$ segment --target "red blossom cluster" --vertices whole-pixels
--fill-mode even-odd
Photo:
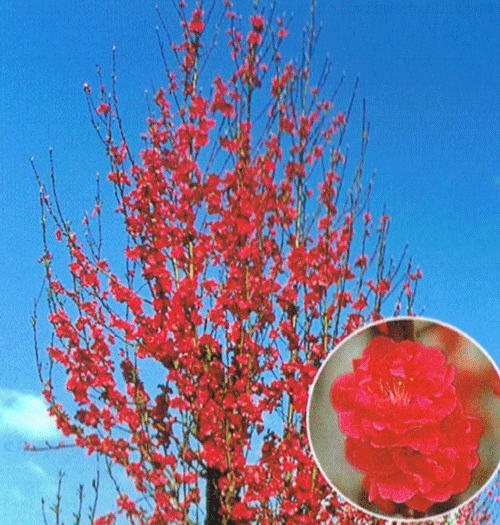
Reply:
[[[180,5],[183,42],[171,46],[180,68],[177,73],[167,70],[169,89],[156,92],[156,112],[149,118],[145,146],[137,163],[129,152],[118,111],[101,89],[101,103],[94,106],[88,84],[85,91],[94,110],[93,121],[105,144],[112,168],[107,179],[113,184],[128,241],[124,251],[128,271],[121,278],[102,255],[100,242],[92,243],[91,225],[104,217],[101,202],[84,224],[90,245],[82,244],[55,204],[42,197],[42,207],[56,222],[56,240],[68,249],[70,280],[56,278],[47,238],[44,257],[55,340],[48,348],[50,359],[65,371],[74,406],[57,401],[55,380],[46,380],[44,393],[61,431],[89,453],[104,454],[112,464],[122,467],[138,494],[118,494],[116,510],[134,524],[195,523],[197,509],[202,508],[209,524],[297,524],[335,523],[363,515],[345,503],[323,504],[331,489],[316,468],[308,447],[305,420],[308,389],[322,360],[337,341],[370,318],[379,318],[382,301],[388,297],[396,268],[383,266],[386,229],[373,230],[360,185],[361,163],[348,193],[345,212],[339,213],[339,190],[345,178],[338,168],[345,160],[340,152],[346,119],[343,113],[332,113],[333,101],[318,99],[325,80],[309,95],[309,70],[281,62],[278,45],[288,32],[281,19],[275,28],[258,12],[251,17],[246,39],[229,2],[225,0],[230,53],[235,72],[225,79],[216,74],[210,96],[202,92],[198,66],[204,49],[201,40],[210,21],[199,7],[188,17]],[[265,95],[268,112],[265,126],[254,124],[252,100],[257,89]],[[273,77],[263,61],[264,45],[273,45]],[[115,523],[113,512],[94,522],[101,525]],[[362,220],[358,245],[354,238],[358,217]],[[413,304],[413,292],[408,297],[408,312]],[[374,247],[368,250],[371,235]]]
[[[345,449],[347,459],[355,468],[364,473],[363,486],[372,502],[388,514],[393,514],[400,503],[423,513],[434,504],[448,501],[450,497],[466,490],[471,480],[471,471],[480,463],[477,451],[483,427],[478,417],[466,414],[453,383],[456,368],[446,363],[445,355],[438,348],[426,347],[418,342],[406,340],[397,342],[387,336],[376,336],[370,341],[360,358],[353,360],[353,372],[339,377],[333,384],[331,390],[331,403],[338,413],[340,429],[347,437]]]

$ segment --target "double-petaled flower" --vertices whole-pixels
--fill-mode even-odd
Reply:
[[[463,492],[469,486],[472,470],[479,462],[477,451],[483,426],[477,417],[465,414],[460,400],[453,385],[455,368],[447,363],[445,356],[438,348],[426,347],[420,343],[406,340],[398,342],[384,336],[375,336],[365,348],[360,359],[353,359],[353,372],[340,376],[332,385],[330,397],[332,405],[338,413],[340,430],[346,435],[346,458],[356,469],[366,474],[362,483],[369,499],[386,513],[394,513],[397,504],[405,504],[416,511],[426,511],[435,503],[447,501],[453,495]]]

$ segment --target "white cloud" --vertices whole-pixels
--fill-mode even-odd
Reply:
[[[44,481],[48,481],[48,477],[46,471],[39,465],[32,460],[28,460],[24,462],[24,466],[25,470],[29,471],[33,474],[35,478],[38,478]]]
[[[44,399],[40,396],[35,396],[8,389],[0,389],[0,434],[15,434],[27,440],[41,440],[54,439],[60,437],[60,434],[56,427],[54,419],[49,415]]]

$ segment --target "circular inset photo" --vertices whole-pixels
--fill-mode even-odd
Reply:
[[[377,517],[416,522],[450,512],[465,504],[478,494],[496,474],[500,460],[500,375],[493,361],[477,343],[457,329],[432,319],[413,317],[398,317],[370,324],[353,333],[338,345],[321,366],[310,390],[307,411],[307,428],[310,445],[317,464],[327,481],[353,505]]]

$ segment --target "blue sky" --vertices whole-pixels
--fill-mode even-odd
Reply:
[[[343,100],[347,100],[358,73],[361,81],[351,127],[361,118],[361,99],[366,97],[371,133],[366,164],[367,173],[376,170],[372,212],[380,212],[385,201],[392,220],[388,252],[397,255],[408,241],[410,254],[424,272],[416,301],[418,311],[462,329],[484,347],[496,361],[500,360],[500,139],[500,8],[497,2],[373,2],[317,0],[317,19],[324,24],[316,56],[319,65],[327,52],[333,65],[332,83],[346,72]],[[164,82],[155,32],[157,21],[153,0],[30,1],[3,0],[0,24],[0,229],[0,405],[0,524],[11,525],[27,522],[42,523],[38,502],[42,494],[51,501],[60,468],[68,472],[66,500],[71,508],[79,476],[87,484],[96,464],[74,451],[28,454],[21,449],[24,442],[58,441],[57,432],[44,417],[34,359],[31,325],[33,302],[43,281],[42,268],[37,263],[41,250],[37,188],[28,160],[33,155],[40,174],[48,174],[48,147],[53,148],[61,199],[76,221],[93,206],[93,182],[98,171],[105,177],[108,163],[90,122],[82,86],[85,81],[96,87],[95,63],[101,64],[105,77],[111,67],[111,48],[116,44],[118,91],[126,130],[135,138],[143,130],[147,109],[144,92]],[[297,35],[308,16],[308,1],[279,0],[277,11],[294,12],[290,32]],[[235,0],[237,10],[250,12],[252,0]],[[160,8],[167,20],[172,4],[159,1]]]

